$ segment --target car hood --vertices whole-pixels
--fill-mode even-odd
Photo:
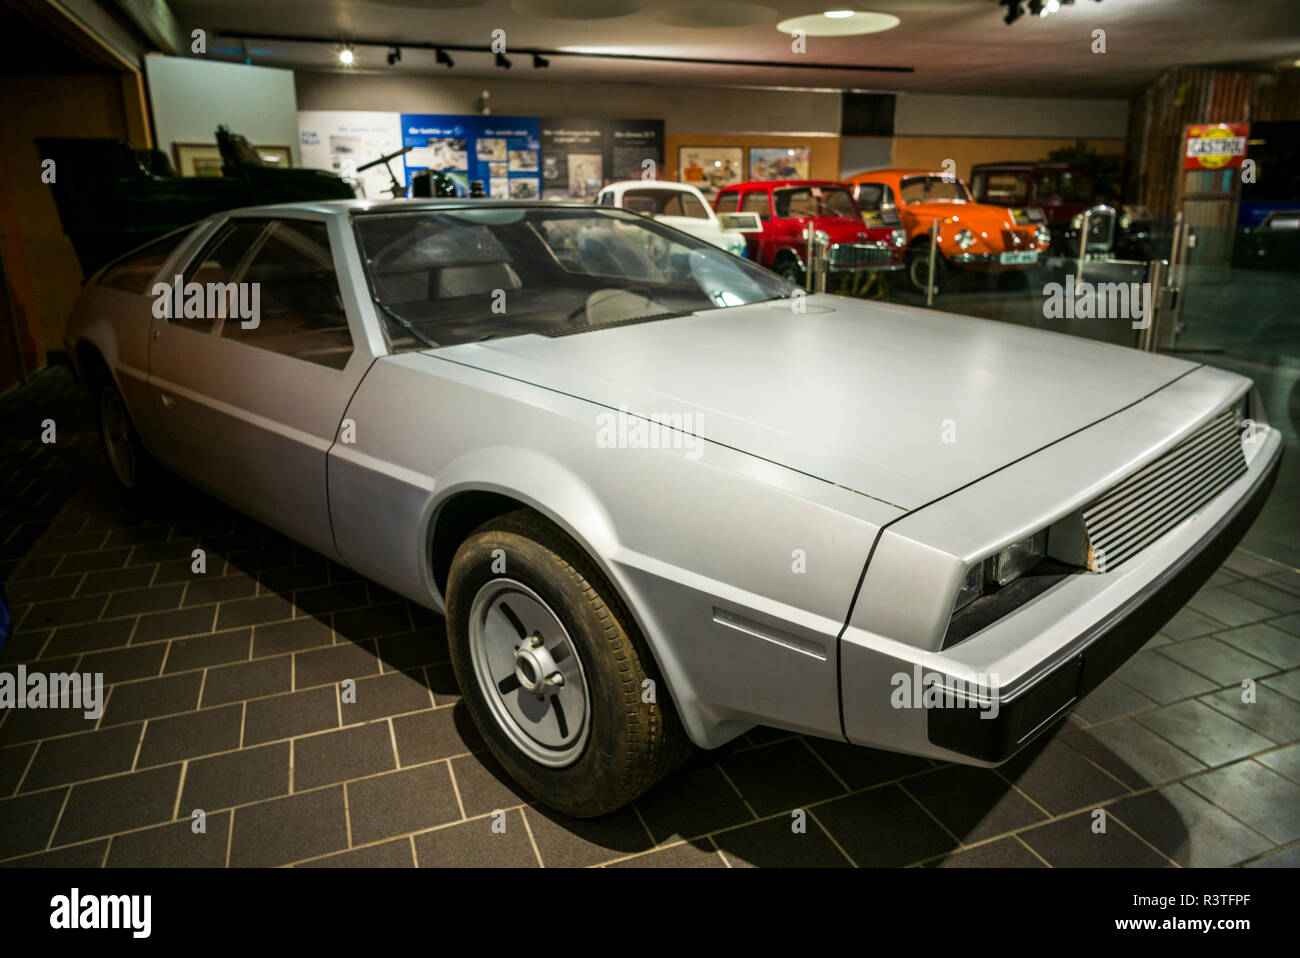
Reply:
[[[658,419],[681,415],[694,434],[907,509],[918,507],[1134,403],[1196,367],[1186,361],[1034,329],[914,308],[821,295],[806,298],[806,312],[794,313],[787,299],[557,337],[530,335],[431,350],[431,354],[585,399],[607,408]]]
[[[903,208],[910,214],[927,220],[932,217],[946,218],[957,216],[962,225],[979,226],[986,229],[1019,229],[1032,228],[1034,224],[1016,224],[1010,208],[982,203],[929,202],[908,204]]]

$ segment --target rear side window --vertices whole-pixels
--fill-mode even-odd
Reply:
[[[740,211],[757,213],[762,221],[771,219],[771,210],[769,196],[766,192],[745,194]]]
[[[152,241],[130,253],[110,265],[98,281],[99,285],[143,295],[150,292],[153,279],[170,256],[190,234],[190,229],[186,228]]]
[[[739,208],[739,192],[729,192],[720,195],[716,203],[715,211],[719,213],[728,212],[737,212]]]
[[[237,219],[226,222],[208,242],[200,254],[191,262],[184,276],[185,284],[198,283],[206,289],[216,288],[216,284],[231,284],[236,280],[238,269],[266,227],[266,220]],[[175,316],[170,322],[198,331],[207,332],[211,330],[216,311],[204,309],[202,317]]]
[[[258,316],[256,325],[247,328],[237,315],[218,321],[218,333],[225,338],[335,369],[344,369],[354,348],[336,274],[327,229],[324,223],[283,220],[273,223],[242,274],[240,287],[257,288]]]

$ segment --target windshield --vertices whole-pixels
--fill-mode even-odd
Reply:
[[[1042,202],[1090,202],[1094,194],[1094,179],[1091,175],[1071,172],[1040,173],[1035,175],[1035,199]]]
[[[640,216],[618,210],[495,206],[359,215],[354,220],[370,286],[391,347],[400,350],[449,345],[531,333],[553,336],[584,332],[621,323],[647,321],[698,311],[741,305],[791,296],[795,287],[778,276],[694,237]]]
[[[838,217],[859,220],[861,215],[856,203],[846,188],[812,187],[786,188],[775,190],[773,196],[776,218],[821,217]]]
[[[900,193],[904,205],[925,202],[969,202],[969,196],[963,183],[959,180],[946,181],[941,175],[908,177],[901,182]]]

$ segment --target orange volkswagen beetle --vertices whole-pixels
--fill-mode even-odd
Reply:
[[[906,270],[909,282],[918,292],[925,292],[929,274],[930,224],[938,220],[937,258],[934,273],[936,287],[941,289],[949,268],[997,272],[1020,270],[1036,264],[1050,243],[1050,233],[1041,210],[1003,207],[973,202],[966,186],[960,179],[930,170],[873,170],[847,178],[860,207],[866,212],[895,209],[907,234]]]

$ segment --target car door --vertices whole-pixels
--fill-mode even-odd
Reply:
[[[150,353],[149,389],[182,467],[197,484],[313,549],[337,558],[330,523],[326,484],[327,453],[339,433],[343,411],[373,358],[355,308],[357,288],[338,249],[349,242],[339,221],[286,214],[278,217],[232,217],[220,224],[183,274],[185,303],[175,316],[155,317]],[[202,293],[202,309],[188,309],[194,291]]]
[[[772,217],[770,193],[766,190],[748,191],[743,194],[738,211],[757,213],[764,226],[763,232],[758,236],[758,248],[756,261],[766,266],[771,266],[779,243],[778,233],[779,225]]]

